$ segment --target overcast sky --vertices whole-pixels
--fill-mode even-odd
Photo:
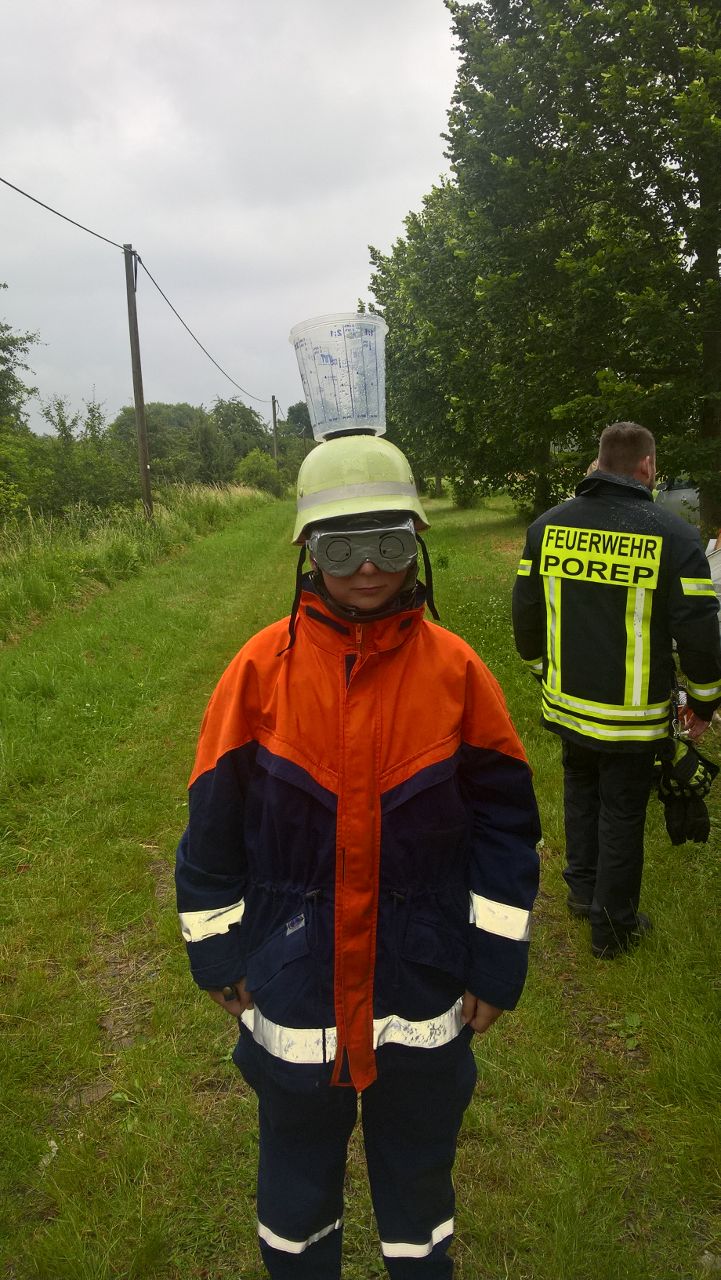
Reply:
[[[223,368],[256,398],[242,397],[268,419],[273,392],[283,409],[303,396],[288,330],[311,315],[355,309],[358,296],[369,300],[369,243],[387,252],[403,230],[403,219],[448,169],[443,140],[456,70],[449,14],[439,0],[126,0],[28,0],[3,8],[0,74],[3,146],[0,152],[0,176],[112,241],[132,244],[184,320]],[[41,338],[30,356],[40,401],[59,393],[80,410],[94,392],[110,420],[132,397],[123,252],[65,223],[0,183],[1,280],[0,319]],[[238,393],[199,350],[141,270],[137,286],[145,400],[205,404]],[[36,399],[30,424],[43,430]]]

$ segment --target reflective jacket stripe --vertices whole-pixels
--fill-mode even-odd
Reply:
[[[543,705],[543,716],[546,721],[571,729],[587,738],[611,741],[655,741],[668,737],[668,725],[665,719],[662,723],[654,724],[644,727],[633,727],[629,725],[614,727],[600,724],[591,720],[583,721],[565,714],[550,704],[544,696]]]
[[[551,689],[560,691],[561,687],[561,578],[546,576],[543,580],[546,603],[547,645],[548,664],[547,683]]]
[[[530,576],[532,565],[532,560],[521,559],[517,572],[518,576]]]
[[[493,934],[517,941],[527,942],[530,938],[530,911],[489,899],[471,891],[470,896],[470,923]]]
[[[647,704],[650,667],[650,622],[652,601],[653,597],[650,592],[643,588],[630,587],[627,592],[626,623],[627,642],[626,647],[626,675],[624,695],[624,705],[641,706]]]
[[[659,720],[667,721],[670,709],[670,701],[642,706],[632,706],[600,703],[574,697],[565,693],[553,692],[544,684],[544,696],[561,709],[576,713],[592,720]]]
[[[230,927],[241,922],[244,912],[244,899],[228,906],[205,910],[188,911],[179,913],[180,925],[183,938],[187,943],[193,943],[228,932]]]
[[[688,693],[700,701],[714,701],[721,696],[721,684],[717,683],[709,684],[697,684],[687,679],[686,684]]]
[[[244,1011],[241,1019],[259,1045],[274,1056],[287,1062],[299,1064],[322,1064],[334,1061],[337,1048],[337,1033],[335,1027],[322,1028],[296,1028],[283,1026],[269,1021],[257,1007]],[[421,1049],[432,1049],[451,1042],[462,1031],[461,1012],[462,1001],[460,998],[450,1009],[434,1018],[422,1021],[409,1021],[395,1014],[373,1020],[373,1048],[377,1049],[385,1044],[398,1044]]]
[[[711,578],[680,578],[682,590],[684,595],[689,596],[706,595],[716,597],[716,592]]]

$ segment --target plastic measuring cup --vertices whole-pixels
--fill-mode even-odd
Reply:
[[[388,330],[385,320],[376,314],[348,312],[316,317],[297,324],[290,331],[289,339],[294,346],[315,440],[322,440],[339,431],[359,429],[381,434],[386,430],[385,401],[385,336]]]

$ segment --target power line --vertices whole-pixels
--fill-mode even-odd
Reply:
[[[122,250],[123,246],[96,232],[74,220],[16,186],[0,176],[0,181],[17,192],[55,215],[112,246]]]
[[[234,380],[220,365],[203,345],[185,322],[153,277],[138,253],[134,252],[134,256],[164,300],[199,347],[216,368],[244,395],[262,404],[271,404],[271,399],[263,399],[253,395]],[[125,252],[125,246],[117,243],[87,227],[50,206],[0,176],[0,182],[55,215],[93,236]]]
[[[270,404],[271,400],[257,397],[241,386],[227,373],[207,350],[186,323],[163,291],[146,266],[139,254],[135,254],[137,260],[157,290],[183,326],[199,347],[215,366],[237,389],[250,398],[264,404]]]

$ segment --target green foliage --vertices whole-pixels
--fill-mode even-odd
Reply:
[[[617,0],[603,6],[572,0],[488,0],[467,5],[448,0],[461,59],[448,130],[454,180],[431,191],[388,256],[373,250],[373,291],[389,323],[388,396],[391,432],[424,470],[439,468],[452,478],[465,467],[490,478],[537,508],[565,495],[572,454],[582,475],[600,429],[611,419],[636,417],[654,429],[668,471],[688,470],[701,485],[706,510],[721,524],[721,140],[721,29],[713,7],[675,0],[663,5]]]
[[[223,528],[265,500],[245,489],[174,485],[156,494],[155,519],[149,523],[139,503],[130,508],[120,506],[103,511],[84,501],[65,511],[61,519],[37,517],[20,508],[0,528],[0,643],[23,634],[42,618],[64,605],[81,603],[118,582],[138,575],[144,567],[179,551],[198,536]]]
[[[38,335],[31,333],[16,333],[9,324],[0,320],[0,422],[9,419],[16,427],[24,422],[23,410],[27,400],[35,393],[35,388],[28,386],[20,375],[30,371],[26,359],[31,347],[38,342]],[[0,289],[8,288],[6,284],[0,282]]]
[[[236,465],[234,477],[237,482],[278,497],[283,495],[285,486],[273,460],[259,449],[254,449]]]

